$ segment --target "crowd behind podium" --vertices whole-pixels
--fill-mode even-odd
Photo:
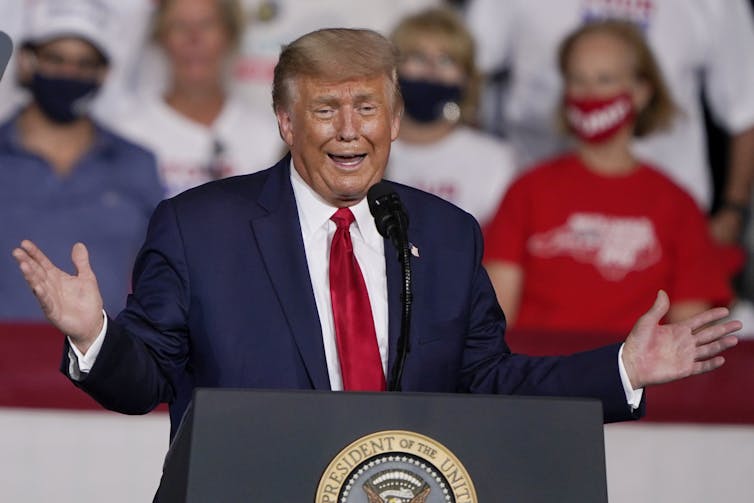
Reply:
[[[562,271],[577,265],[583,274],[603,274],[602,282],[589,282],[594,298],[622,299],[630,274],[650,275],[649,290],[665,289],[693,306],[729,305],[745,325],[751,319],[753,231],[749,230],[754,158],[754,17],[747,1],[681,0],[635,1],[553,0],[548,8],[523,0],[382,0],[365,3],[340,0],[172,0],[164,1],[24,0],[0,5],[0,27],[14,38],[15,52],[0,86],[0,198],[4,222],[0,234],[0,318],[5,321],[43,321],[43,317],[9,253],[23,237],[41,242],[57,264],[66,265],[72,244],[79,240],[94,248],[94,264],[109,311],[118,312],[128,292],[130,269],[152,210],[159,200],[210,180],[265,169],[285,153],[269,102],[272,72],[280,46],[315,28],[337,26],[372,28],[391,38],[402,55],[399,78],[406,108],[386,176],[446,198],[475,216],[483,228],[490,229],[496,214],[505,223],[500,239],[511,238],[505,230],[528,225],[520,210],[512,211],[508,188],[534,182],[534,203],[540,207],[557,208],[550,200],[574,194],[575,188],[531,177],[535,167],[578,147],[578,140],[557,124],[569,77],[555,57],[564,38],[584,24],[617,18],[633,25],[653,54],[676,114],[665,126],[629,141],[636,164],[651,165],[687,212],[670,222],[674,245],[646,239],[647,226],[640,232],[626,223],[626,203],[614,217],[598,222],[606,228],[591,253],[552,255],[543,276],[530,255],[519,253],[518,274],[525,279],[528,271],[540,282],[533,290],[522,280],[520,302],[552,302],[554,297],[537,298],[537,292],[564,289]],[[636,248],[634,270],[605,276],[596,255],[625,252],[625,246]],[[703,104],[717,127],[727,133],[722,156],[709,156]],[[554,323],[524,328],[613,332],[625,328],[607,322],[586,327]],[[529,251],[537,246],[532,232],[516,244]],[[72,47],[57,29],[63,26],[82,44]],[[688,251],[698,252],[704,262],[689,270]],[[569,216],[555,214],[549,232],[564,225]],[[650,306],[655,296],[650,294],[634,307],[639,313]],[[692,272],[705,281],[678,289]],[[594,222],[577,237],[594,239]],[[656,261],[670,272],[664,278],[652,268]],[[636,198],[618,188],[613,198]],[[67,109],[60,98],[71,91]],[[580,186],[587,193],[602,189]]]

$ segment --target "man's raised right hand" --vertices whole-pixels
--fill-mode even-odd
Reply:
[[[72,249],[71,257],[77,271],[75,275],[70,275],[55,266],[35,244],[25,239],[12,253],[17,262],[23,275],[39,302],[41,309],[49,321],[71,339],[78,349],[83,353],[87,351],[103,328],[103,303],[96,278],[90,266],[88,252],[83,243],[76,243]]]

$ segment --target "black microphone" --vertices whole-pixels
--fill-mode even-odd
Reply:
[[[10,38],[4,31],[0,31],[0,79],[1,79],[6,67],[9,60],[12,54],[13,48],[12,40]]]
[[[385,238],[389,238],[400,253],[403,246],[407,246],[407,238],[408,218],[399,197],[392,187],[387,183],[381,181],[374,185],[368,190],[367,197],[369,209],[374,218],[376,227],[379,233]]]
[[[396,356],[387,385],[387,391],[401,391],[401,381],[407,355],[410,350],[409,337],[413,296],[412,291],[412,285],[411,256],[407,232],[408,226],[408,218],[399,197],[389,183],[379,182],[371,187],[367,194],[368,205],[378,231],[383,237],[391,240],[398,252],[398,258],[402,266],[403,278],[401,294],[402,307],[401,324],[401,332],[397,341]]]

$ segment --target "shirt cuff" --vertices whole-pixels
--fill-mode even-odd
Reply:
[[[87,374],[92,368],[101,349],[104,340],[108,325],[108,320],[105,312],[103,309],[103,326],[100,332],[85,354],[82,353],[73,343],[69,337],[69,349],[68,353],[69,361],[69,366],[68,370],[70,378],[76,381],[80,381],[83,375]]]
[[[643,395],[644,388],[634,389],[630,381],[623,363],[622,357],[623,347],[623,343],[619,349],[618,358],[618,364],[620,376],[627,402],[630,405],[632,410],[636,409],[640,406]]]

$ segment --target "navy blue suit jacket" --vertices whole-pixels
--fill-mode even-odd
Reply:
[[[170,402],[172,430],[176,428],[196,386],[301,389],[330,389],[319,319],[309,275],[290,176],[288,156],[277,165],[259,173],[217,181],[162,202],[153,215],[146,240],[135,265],[133,290],[126,307],[110,324],[101,352],[91,372],[76,383],[106,407],[124,413],[146,413],[162,402]],[[473,217],[445,201],[415,189],[394,184],[410,218],[409,238],[421,255],[412,259],[414,297],[410,352],[406,362],[402,384],[405,391],[494,393],[594,397],[602,400],[606,422],[635,417],[627,405],[618,372],[616,345],[565,357],[530,357],[511,353],[504,340],[505,320],[481,261],[483,244],[480,229]],[[385,242],[389,310],[389,369],[393,365],[400,328],[401,268],[391,243]]]

